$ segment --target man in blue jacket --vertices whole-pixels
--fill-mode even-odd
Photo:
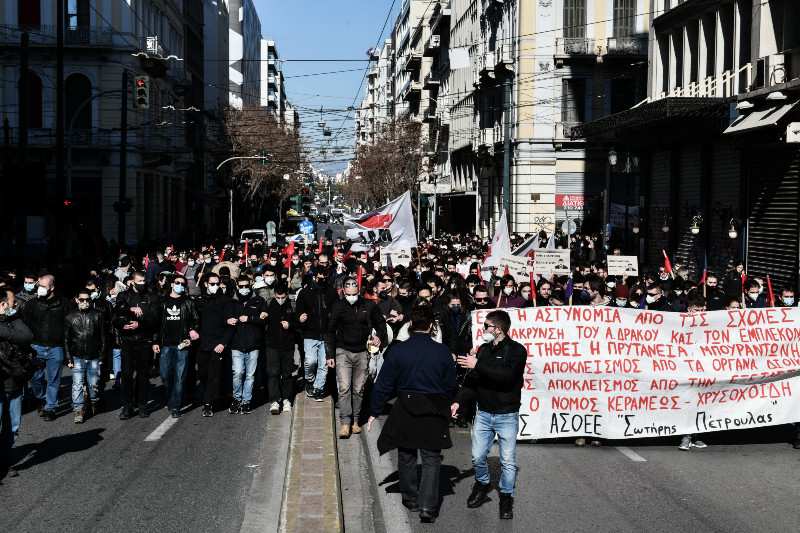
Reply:
[[[456,375],[450,350],[446,346],[436,342],[430,336],[431,329],[437,321],[430,305],[420,305],[411,310],[411,338],[392,347],[387,355],[374,387],[371,404],[371,415],[367,424],[367,431],[371,429],[371,424],[383,411],[393,392],[397,390],[397,398],[378,440],[378,449],[381,455],[393,449],[398,448],[398,474],[403,505],[413,512],[419,512],[421,522],[435,522],[440,468],[442,459],[441,450],[452,447],[449,431],[449,403],[457,387]],[[422,473],[420,483],[417,487],[417,449],[422,459]]]

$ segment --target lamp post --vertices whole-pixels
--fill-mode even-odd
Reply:
[[[604,248],[608,243],[608,234],[610,230],[610,188],[612,167],[616,166],[617,160],[617,155],[613,147],[608,151],[608,164],[606,167],[606,179],[604,195],[604,210],[602,234],[603,238],[602,241]]]

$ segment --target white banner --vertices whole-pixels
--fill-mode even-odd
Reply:
[[[607,262],[608,274],[612,276],[620,275],[633,276],[638,276],[638,258],[635,256],[623,256],[607,255]]]
[[[696,314],[664,313],[607,307],[576,306],[506,309],[511,318],[510,337],[527,348],[518,439],[590,436],[614,439],[675,436],[792,423],[800,418],[800,308],[776,308],[718,311]],[[473,311],[473,343],[481,345],[482,325],[489,310]]]
[[[551,274],[560,275],[569,275],[570,271],[570,250],[566,249],[536,249],[534,259],[534,271],[541,276],[549,277]]]
[[[512,255],[502,255],[500,261],[501,266],[508,267],[510,276],[511,274],[517,283],[530,282],[530,273],[532,268],[529,264],[529,258],[525,257],[519,257]]]
[[[388,204],[368,213],[356,216],[345,215],[344,222],[347,238],[353,241],[351,249],[355,252],[366,251],[378,246],[386,250],[394,250],[417,247],[417,243],[411,206],[410,193],[408,191]]]

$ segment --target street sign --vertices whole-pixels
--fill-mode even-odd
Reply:
[[[288,235],[286,238],[287,242],[293,241],[298,242],[309,244],[314,240],[314,234],[297,234],[295,235]]]
[[[274,221],[268,221],[266,225],[267,235],[267,245],[270,246],[276,242],[276,225]]]
[[[577,226],[574,220],[567,220],[562,223],[562,224],[561,228],[563,233],[570,234],[570,235],[574,233],[577,229]]]
[[[313,233],[314,229],[314,224],[311,222],[306,220],[306,221],[301,222],[299,226],[300,232],[305,235],[307,235]]]

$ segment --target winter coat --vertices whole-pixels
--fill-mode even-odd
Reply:
[[[21,348],[23,352],[32,352],[29,346],[33,339],[33,334],[30,328],[18,317],[12,317],[0,316],[0,348],[3,352],[0,357],[13,357],[13,347]],[[9,373],[2,368],[6,365],[0,364],[0,384],[3,388],[3,392],[12,392],[27,384],[14,381]]]
[[[236,317],[247,316],[247,321],[243,322],[239,321],[235,327],[235,331],[231,343],[231,348],[238,351],[247,352],[261,349],[263,345],[265,327],[267,323],[266,319],[260,319],[261,312],[267,312],[268,304],[259,296],[253,295],[246,299],[241,299],[233,302]]]
[[[227,323],[228,319],[236,317],[233,301],[219,291],[216,295],[203,294],[196,301],[200,319],[198,332],[200,336],[199,343],[199,349],[205,351],[211,351],[220,344],[226,347],[230,346],[236,328]]]
[[[474,369],[468,372],[454,402],[464,405],[473,397],[477,396],[478,409],[491,414],[504,414],[518,412],[521,404],[521,392],[523,385],[523,376],[527,359],[527,352],[525,347],[506,336],[499,344],[487,343],[480,346],[477,353],[477,363]]]
[[[330,286],[323,288],[314,282],[299,292],[297,297],[295,317],[304,339],[323,340],[328,324],[330,311],[334,303],[339,300],[339,296],[334,288]],[[305,313],[307,317],[305,322],[299,323],[299,316]]]
[[[345,299],[337,300],[332,306],[325,338],[327,358],[335,358],[336,349],[340,348],[353,352],[366,352],[366,344],[370,328],[374,329],[384,347],[387,342],[387,335],[385,319],[374,302],[365,299],[359,296],[355,304],[351,304]]]
[[[91,307],[86,310],[75,309],[66,316],[65,339],[65,357],[68,364],[73,364],[75,358],[90,360],[102,359],[106,352],[107,327],[102,313]]]
[[[132,289],[118,294],[113,314],[113,324],[120,329],[120,334],[123,341],[145,342],[155,344],[159,329],[160,319],[160,298],[154,292],[148,291],[142,294]],[[123,327],[132,321],[136,321],[140,325],[134,330],[127,330]],[[143,315],[137,317],[131,309],[140,306]]]
[[[295,315],[291,302],[288,298],[283,305],[279,304],[275,298],[267,307],[268,316],[267,320],[266,347],[272,349],[280,351],[293,350],[294,346],[294,335],[295,331],[292,325]],[[281,323],[285,321],[289,323],[289,328],[285,329]]]
[[[35,298],[25,303],[20,312],[21,318],[33,333],[33,345],[49,347],[63,347],[65,318],[68,311],[68,301],[59,295],[54,294],[47,298]]]

